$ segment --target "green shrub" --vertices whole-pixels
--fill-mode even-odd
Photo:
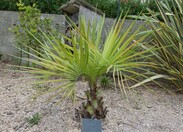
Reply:
[[[37,8],[43,13],[56,14],[61,14],[61,10],[60,9],[61,5],[70,0],[24,0],[23,3],[24,1],[25,5],[33,5],[35,3],[37,4]]]
[[[118,5],[117,0],[104,0],[106,1],[102,0],[85,0],[96,7],[105,13],[107,17],[117,17],[118,11]],[[128,10],[128,12],[129,15],[136,15],[143,11],[145,12],[146,8],[146,5],[140,2],[142,1],[138,0],[131,0],[127,2],[125,2],[121,1],[120,4],[120,10],[123,11],[123,16],[125,15]],[[130,11],[129,9],[130,7]]]
[[[39,40],[43,40],[41,39],[40,30],[41,30],[45,32],[50,32],[54,30],[51,27],[51,20],[47,18],[41,18],[41,13],[39,9],[37,9],[37,5],[35,4],[34,4],[31,6],[25,6],[24,3],[23,4],[21,0],[18,1],[17,6],[19,10],[19,17],[20,23],[19,25],[15,25],[9,29],[15,34],[15,38],[17,46],[20,48],[20,58],[24,57],[21,55],[23,55],[21,51],[23,49],[29,52],[31,48],[39,52],[39,53],[41,52],[41,48],[39,42],[33,39],[33,38],[30,34],[30,33],[33,34],[39,38]],[[18,64],[21,64],[21,60],[20,63]],[[27,54],[28,56],[30,55],[28,54]]]
[[[118,7],[116,1],[108,0],[103,1],[105,0],[86,0],[87,2],[99,9],[106,14],[107,17],[112,17],[113,15],[113,17],[117,16],[117,11]]]
[[[61,5],[67,1],[69,0],[22,0],[23,3],[27,6],[33,6],[34,2],[35,3],[37,4],[37,8],[43,13],[52,13],[59,14],[62,12],[59,9]],[[20,0],[0,0],[0,10],[18,11],[18,6],[17,8],[16,3]]]
[[[16,3],[19,1],[17,0],[0,0],[0,10],[4,10],[13,11],[17,11],[18,10],[18,6],[17,8]]]

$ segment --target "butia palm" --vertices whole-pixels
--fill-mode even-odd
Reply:
[[[125,32],[121,33],[122,27],[125,21],[125,18],[114,23],[114,24],[107,36],[103,41],[102,37],[104,22],[104,17],[97,21],[92,22],[94,23],[86,22],[84,17],[80,17],[80,22],[78,28],[72,21],[71,24],[75,29],[71,33],[71,38],[62,35],[63,39],[58,39],[53,36],[42,33],[45,39],[44,44],[40,41],[34,36],[35,40],[40,42],[41,47],[44,53],[42,54],[37,53],[33,55],[33,48],[32,53],[28,53],[36,59],[27,60],[36,64],[38,67],[26,67],[26,69],[32,73],[36,74],[41,79],[43,80],[38,83],[60,82],[60,86],[52,88],[44,93],[53,92],[53,95],[50,97],[55,97],[61,94],[63,98],[64,97],[71,97],[75,100],[75,92],[76,88],[74,86],[78,79],[82,76],[86,78],[90,86],[90,90],[86,92],[87,98],[87,102],[84,103],[82,109],[80,110],[85,113],[81,117],[92,118],[105,118],[107,111],[105,107],[104,109],[102,98],[98,95],[98,91],[97,82],[100,76],[108,72],[112,72],[114,76],[115,84],[117,83],[122,93],[126,92],[124,88],[124,80],[132,79],[137,82],[139,77],[147,77],[142,73],[146,71],[146,67],[153,64],[148,64],[144,61],[146,57],[148,57],[151,49],[142,50],[143,43],[141,43],[148,34],[142,37],[138,38],[137,35],[141,29],[140,27],[133,33],[130,32],[134,26],[136,21],[135,21],[127,28]],[[68,40],[72,43],[72,47],[65,44],[64,39]],[[53,80],[53,76],[54,77],[58,78]],[[138,71],[142,71],[139,75]],[[55,94],[54,91],[58,91]]]

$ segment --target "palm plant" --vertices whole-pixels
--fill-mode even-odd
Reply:
[[[33,52],[29,53],[34,59],[27,60],[37,65],[37,67],[25,67],[25,69],[32,73],[37,75],[37,77],[41,79],[38,83],[60,82],[58,87],[47,89],[49,90],[40,94],[41,95],[49,92],[51,94],[50,99],[55,97],[61,94],[63,98],[70,97],[74,100],[76,99],[76,93],[77,89],[74,86],[75,84],[81,76],[84,76],[87,80],[89,84],[89,90],[85,92],[87,97],[87,101],[82,104],[82,108],[77,110],[81,117],[91,118],[95,118],[100,119],[105,117],[108,109],[104,108],[102,98],[99,94],[99,87],[97,87],[97,82],[100,77],[104,74],[108,72],[112,72],[114,78],[115,86],[119,85],[118,86],[122,93],[127,96],[124,82],[130,79],[137,82],[139,81],[139,78],[146,78],[146,75],[142,73],[146,71],[147,67],[153,65],[144,61],[151,54],[149,54],[152,49],[142,50],[143,45],[142,41],[146,38],[147,34],[139,38],[137,34],[141,28],[140,26],[135,32],[131,33],[132,28],[135,26],[136,20],[127,28],[125,32],[121,33],[121,29],[125,21],[125,18],[119,20],[115,22],[107,36],[104,41],[102,38],[103,29],[105,18],[100,19],[99,21],[95,21],[91,24],[90,22],[86,22],[84,17],[80,17],[80,22],[78,27],[72,22],[69,23],[75,28],[71,33],[71,38],[67,38],[66,36],[62,35],[63,39],[56,38],[52,35],[42,34],[45,39],[44,43],[37,38],[33,35],[34,38],[40,43],[42,52],[40,53],[32,49],[36,54],[33,54]],[[64,38],[72,43],[72,47],[68,46],[64,42]],[[141,71],[141,74],[138,72]],[[56,93],[53,91],[57,91]]]
[[[151,28],[154,32],[152,38],[153,36],[153,44],[159,49],[152,53],[154,54],[155,58],[153,58],[153,61],[157,63],[158,67],[158,72],[168,75],[168,79],[177,86],[177,90],[183,90],[183,39],[183,4],[182,0],[179,0],[171,1],[172,5],[170,7],[170,2],[166,1],[164,3],[157,0],[156,1],[156,3],[158,7],[160,14],[160,15],[163,19],[163,22],[158,19],[155,14],[151,19],[147,18],[150,20],[150,24]],[[152,11],[149,12],[154,14]],[[173,5],[173,10],[172,8]]]

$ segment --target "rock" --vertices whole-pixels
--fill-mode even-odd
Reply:
[[[7,112],[4,112],[4,114],[9,115],[13,115],[13,112],[9,111],[5,111]]]
[[[152,105],[147,104],[146,107],[148,108],[152,108]]]

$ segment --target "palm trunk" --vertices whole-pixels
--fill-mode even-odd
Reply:
[[[97,97],[97,84],[95,83],[91,84],[90,85],[90,94],[92,99],[98,98]]]
[[[90,90],[89,90],[85,92],[87,97],[87,101],[84,103],[83,104],[82,108],[79,113],[80,113],[82,118],[89,118],[102,119],[106,117],[107,112],[107,108],[103,106],[104,102],[103,101],[103,97],[102,97],[98,95],[98,91],[97,84],[95,83],[91,83],[90,86]]]

